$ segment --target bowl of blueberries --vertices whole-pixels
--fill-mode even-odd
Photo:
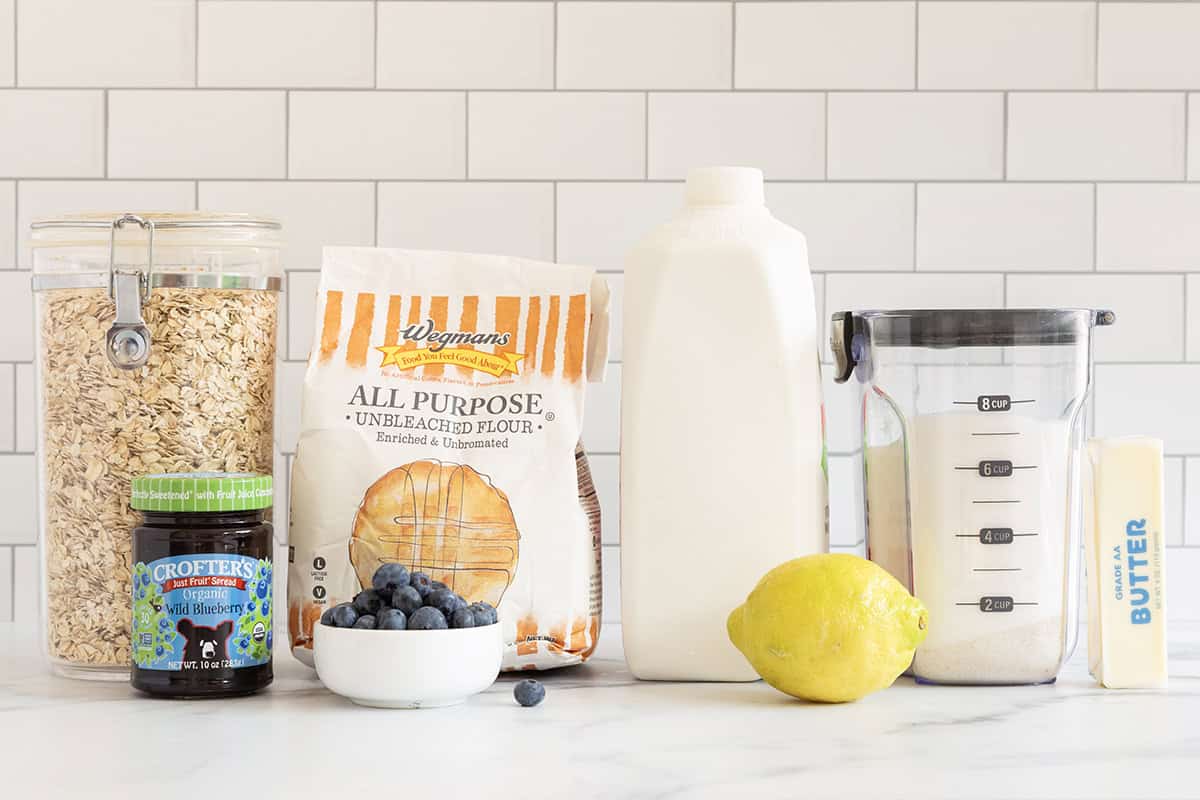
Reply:
[[[371,584],[348,602],[329,607],[314,628],[314,662],[319,678],[332,691],[361,705],[389,708],[424,708],[454,705],[490,687],[499,673],[503,652],[503,641],[496,609],[486,602],[471,603],[423,572],[410,572],[403,564],[385,563],[375,572]]]

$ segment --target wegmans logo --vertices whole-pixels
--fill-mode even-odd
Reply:
[[[384,355],[380,367],[393,365],[404,371],[429,364],[451,364],[484,372],[497,377],[506,373],[517,374],[519,362],[525,358],[524,354],[500,352],[492,353],[475,350],[475,346],[505,347],[512,339],[509,333],[490,332],[438,331],[432,319],[426,319],[423,323],[411,325],[399,332],[403,344],[376,347]],[[425,347],[413,347],[425,342]]]

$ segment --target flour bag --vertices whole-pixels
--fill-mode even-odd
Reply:
[[[292,473],[288,589],[290,638],[294,655],[311,666],[313,627],[327,607],[353,599],[382,563],[398,562],[443,582],[470,602],[486,601],[497,607],[505,638],[505,669],[543,669],[580,663],[593,652],[599,633],[601,600],[599,507],[580,440],[587,380],[602,380],[607,351],[609,298],[606,284],[590,269],[496,256],[367,248],[325,248],[316,306],[315,337],[304,380],[300,434]]]

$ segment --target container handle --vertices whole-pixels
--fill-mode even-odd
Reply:
[[[852,349],[854,312],[843,311],[832,314],[830,343],[835,363],[834,379],[836,383],[845,383],[853,373],[857,363]]]

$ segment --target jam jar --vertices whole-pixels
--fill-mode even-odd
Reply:
[[[132,480],[131,507],[142,515],[142,523],[133,530],[131,681],[134,688],[151,695],[181,698],[224,697],[250,694],[272,683],[273,613],[272,525],[264,519],[273,499],[272,476],[247,473],[172,473],[141,476]]]

